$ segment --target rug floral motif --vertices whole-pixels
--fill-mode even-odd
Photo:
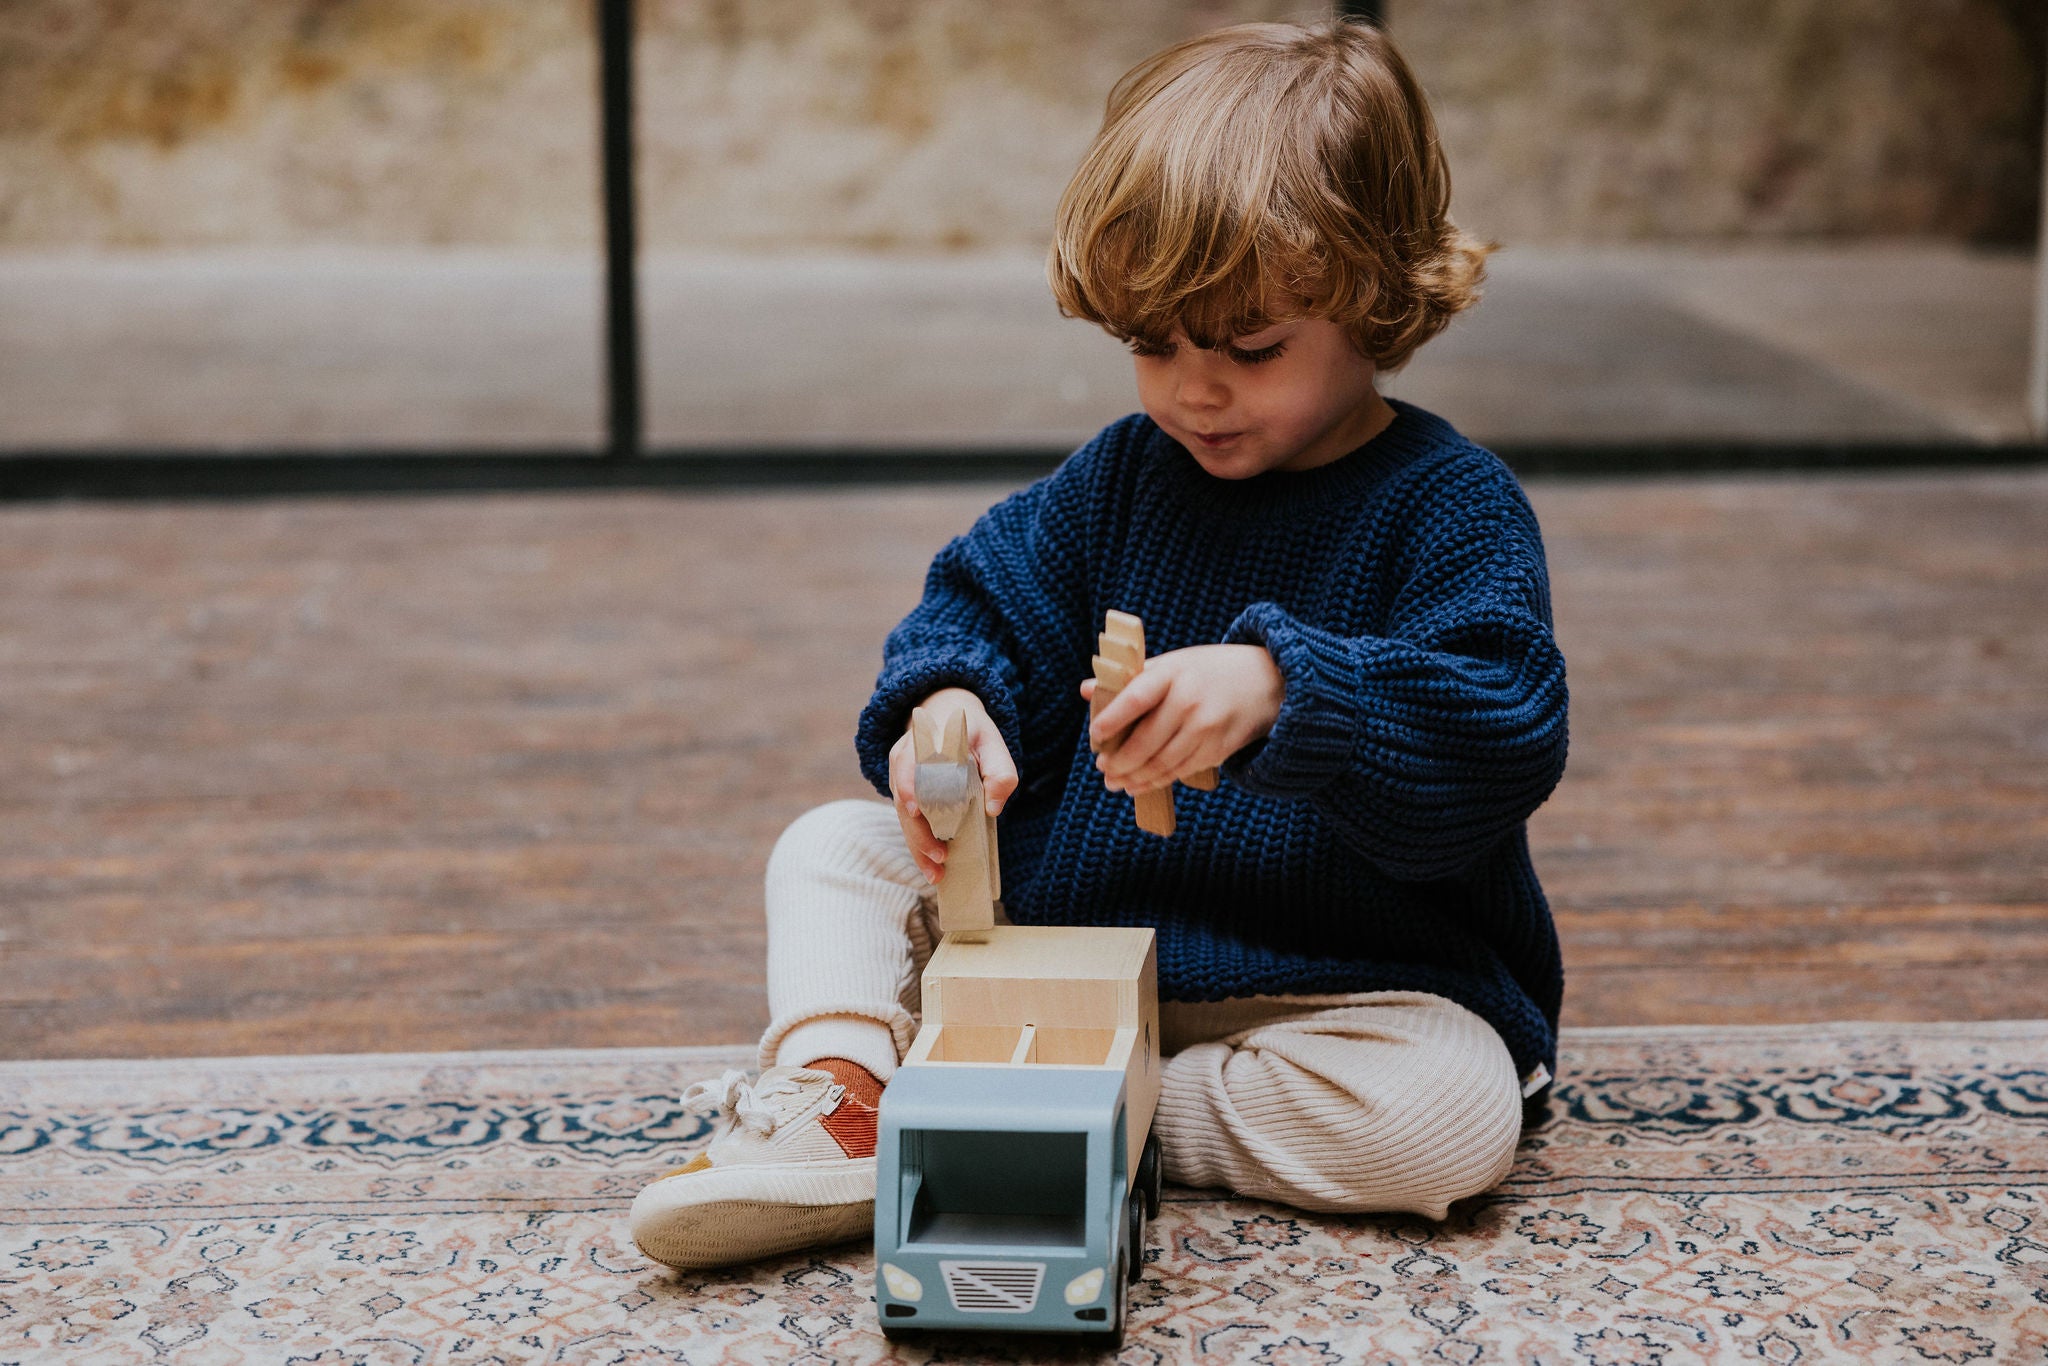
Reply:
[[[1121,1361],[1314,1366],[1360,1363],[1670,1366],[1710,1362],[2048,1363],[2048,1023],[1568,1031],[1553,1115],[1529,1134],[1509,1180],[1439,1225],[1397,1218],[1334,1218],[1173,1187],[1152,1232]],[[675,1102],[686,1083],[744,1061],[743,1049],[658,1050],[0,1065],[0,1363],[599,1364],[1081,1360],[1084,1349],[1025,1338],[964,1338],[898,1347],[875,1331],[872,1251],[858,1243],[717,1274],[674,1276],[636,1253],[622,1217],[641,1182],[703,1145],[710,1123]]]

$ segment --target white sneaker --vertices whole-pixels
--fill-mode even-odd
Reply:
[[[718,1267],[851,1239],[872,1230],[878,1109],[855,1100],[827,1071],[775,1066],[749,1084],[743,1071],[727,1071],[718,1083],[698,1082],[682,1093],[685,1106],[711,1101],[728,1116],[706,1151],[642,1189],[631,1208],[630,1225],[635,1242],[646,1256],[680,1270]]]

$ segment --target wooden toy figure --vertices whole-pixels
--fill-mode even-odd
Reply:
[[[936,891],[941,934],[987,930],[995,923],[995,905],[1001,894],[995,818],[987,814],[981,777],[968,750],[965,713],[955,711],[941,724],[923,708],[917,708],[911,718],[917,765],[915,781],[918,804],[936,837],[948,843],[948,856]]]
[[[1099,653],[1091,660],[1097,684],[1091,699],[1090,718],[1098,716],[1144,668],[1145,642],[1142,620],[1131,614],[1111,609],[1106,615],[1104,631],[1099,636]],[[1170,787],[1134,795],[1136,823],[1143,829],[1161,837],[1171,836],[1176,828],[1176,816]],[[1218,780],[1215,768],[1207,768],[1184,775],[1179,781],[1202,790],[1214,790]],[[1100,750],[1113,753],[1121,736],[1104,741]]]

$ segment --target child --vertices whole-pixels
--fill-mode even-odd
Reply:
[[[678,1268],[728,1264],[855,1236],[871,1227],[877,1100],[915,1032],[919,972],[934,943],[932,886],[945,855],[916,806],[910,710],[963,711],[1000,833],[1007,915],[1015,923],[1141,925],[1156,929],[1165,1079],[1155,1122],[1169,1179],[1321,1211],[1407,1211],[1435,1219],[1509,1170],[1528,1096],[1548,1083],[1563,976],[1553,925],[1529,858],[1524,822],[1558,782],[1566,757],[1566,691],[1536,520],[1508,469],[1429,412],[1381,398],[1374,384],[1475,299],[1485,251],[1447,221],[1448,179],[1419,87],[1383,33],[1342,23],[1236,26],[1180,43],[1132,69],[1112,91],[1103,128],[1060,202],[1049,276],[1060,306],[1129,342],[1143,411],[1107,427],[1050,476],[999,503],[935,558],[920,605],[893,631],[856,739],[864,774],[894,802],[841,801],[807,812],[780,838],[767,867],[769,1025],[758,1077],[691,1087],[728,1111],[709,1150],[641,1192],[631,1222],[642,1251]],[[1090,726],[1090,655],[1107,608],[1140,615],[1156,657]],[[1175,789],[1179,832],[1163,840],[1135,828],[1127,795],[1220,764],[1217,790]]]

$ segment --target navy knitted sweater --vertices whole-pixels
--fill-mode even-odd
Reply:
[[[1463,1003],[1497,1028],[1525,1076],[1540,1063],[1552,1069],[1563,973],[1553,923],[1528,853],[1524,821],[1558,783],[1566,760],[1565,664],[1553,640],[1546,568],[1535,516],[1507,467],[1432,414],[1398,402],[1389,428],[1346,457],[1309,471],[1218,480],[1142,414],[1112,424],[1045,478],[1000,502],[935,557],[920,604],[888,636],[878,685],[860,720],[857,745],[864,775],[887,795],[889,754],[915,704],[941,686],[964,686],[981,697],[1017,760],[1022,781],[999,820],[1006,911],[1017,924],[1145,925],[1156,929],[1161,996],[1200,1002],[1247,995],[1419,989]],[[1213,642],[1262,644],[1278,662],[1285,696],[1271,733],[1225,761],[1215,792],[1175,787],[1178,832],[1163,840],[1136,828],[1128,795],[1108,793],[1092,763],[1081,694],[1106,608],[1141,616],[1150,653]]]

